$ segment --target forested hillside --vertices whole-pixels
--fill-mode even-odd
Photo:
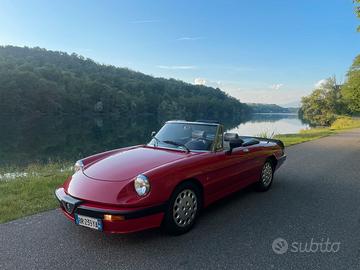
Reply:
[[[252,112],[255,113],[292,113],[297,112],[297,109],[293,108],[285,108],[275,104],[267,104],[251,103],[246,104],[250,107]]]
[[[127,115],[153,114],[162,119],[177,118],[195,119],[199,118],[224,119],[229,118],[238,119],[250,112],[248,106],[229,96],[219,89],[203,86],[194,85],[171,79],[156,78],[124,68],[102,65],[78,55],[61,52],[56,52],[38,48],[25,48],[9,46],[0,47],[0,113],[25,114],[37,113],[54,114],[113,113]]]

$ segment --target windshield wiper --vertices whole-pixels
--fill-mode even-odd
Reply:
[[[190,150],[186,145],[179,143],[169,140],[164,140],[166,141],[161,141],[164,143],[173,145],[185,148],[187,152],[190,152]]]

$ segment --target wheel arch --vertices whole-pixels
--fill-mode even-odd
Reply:
[[[204,188],[201,182],[196,178],[193,177],[191,178],[184,179],[180,181],[179,182],[173,189],[171,195],[176,189],[176,188],[182,184],[187,183],[191,183],[198,187],[198,188],[200,192],[201,200],[201,204],[203,207],[204,203]]]
[[[278,162],[277,157],[276,159],[275,155],[272,155],[266,159],[266,161],[270,161],[273,167],[273,170],[275,170]]]

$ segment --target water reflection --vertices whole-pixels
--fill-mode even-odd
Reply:
[[[308,127],[310,126],[299,119],[297,114],[254,114],[250,120],[239,124],[238,126],[228,131],[231,132],[235,132],[243,135],[258,136],[264,133],[270,134],[286,134],[297,133],[301,130],[310,128]]]
[[[96,116],[91,115],[79,117],[72,116],[58,117],[46,117],[42,116],[36,117],[30,116],[26,117],[6,116],[0,117],[0,165],[8,164],[13,165],[24,165],[35,162],[62,161],[74,161],[85,156],[111,149],[132,145],[147,143],[150,139],[151,131],[156,131],[162,126],[163,122],[158,121],[156,117],[150,115],[132,118],[126,118],[119,116],[100,115]],[[298,119],[296,115],[253,115],[251,119],[240,119],[236,121],[221,121],[225,124],[225,128],[246,135],[255,135],[267,128],[274,128],[282,133],[293,133],[306,126]]]

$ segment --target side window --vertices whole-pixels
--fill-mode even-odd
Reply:
[[[218,133],[215,141],[216,143],[215,147],[215,151],[218,151],[223,149],[223,128],[221,125],[218,130]]]

